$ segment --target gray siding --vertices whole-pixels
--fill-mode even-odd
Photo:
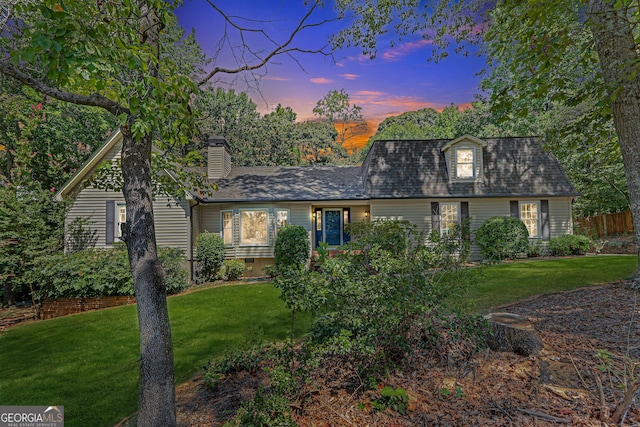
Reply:
[[[175,200],[162,197],[155,200],[153,205],[156,225],[156,241],[159,246],[174,247],[184,249],[187,257],[189,256],[189,209],[188,202],[184,200],[180,201],[176,204]],[[89,228],[96,230],[98,238],[96,248],[109,248],[113,246],[106,243],[105,229],[106,225],[106,202],[112,200],[118,203],[124,203],[124,196],[121,192],[107,191],[88,186],[78,192],[66,218],[68,224],[76,218],[87,218]],[[116,160],[120,158],[121,152],[121,143],[117,143],[104,158],[108,160]]]
[[[289,209],[289,220],[291,224],[303,226],[308,231],[310,237],[311,229],[311,205],[307,203],[271,203],[259,204],[219,204],[199,205],[197,208],[199,212],[199,221],[198,226],[200,231],[221,233],[221,212],[227,210],[233,210],[233,246],[227,247],[226,256],[230,258],[274,258],[273,250],[276,236],[275,225],[275,212],[279,209]],[[267,245],[260,246],[240,245],[240,211],[253,209],[267,209],[268,216]]]
[[[509,200],[519,200],[515,198],[473,198],[471,199],[418,199],[396,200],[377,200],[371,201],[371,217],[375,220],[407,220],[417,225],[421,231],[428,233],[431,231],[431,221],[430,206],[431,202],[456,202],[467,201],[469,205],[470,226],[473,240],[474,236],[473,232],[488,218],[496,216],[510,216]],[[549,200],[550,232],[550,237],[553,238],[563,234],[572,234],[573,230],[571,210],[571,198],[565,197],[558,197],[554,198],[543,198]],[[472,243],[472,256],[475,258],[479,257],[479,248]],[[539,201],[539,199],[525,198],[520,201]]]
[[[188,203],[183,200],[176,205],[176,201],[164,198],[154,201],[154,211],[156,227],[156,241],[159,246],[174,247],[184,249],[189,257],[188,249],[189,245],[189,210]],[[88,218],[88,227],[97,231],[98,240],[95,247],[108,248],[113,246],[106,243],[105,229],[106,225],[106,205],[108,200],[113,200],[117,203],[124,203],[124,196],[120,193],[102,190],[91,187],[87,187],[78,194],[67,216],[67,223],[71,222],[76,218]]]

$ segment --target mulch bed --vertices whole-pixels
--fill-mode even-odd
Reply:
[[[622,400],[623,361],[626,355],[640,359],[640,333],[636,295],[629,287],[629,283],[619,283],[542,296],[511,304],[500,309],[529,317],[541,335],[545,348],[539,356],[524,357],[509,353],[498,353],[485,350],[453,366],[443,354],[428,353],[411,355],[406,361],[407,369],[390,373],[377,390],[364,391],[365,387],[357,386],[360,380],[349,366],[325,365],[309,387],[300,394],[305,398],[291,405],[294,416],[300,426],[554,426],[601,426],[613,424],[603,422]],[[205,387],[199,377],[177,387],[179,426],[203,426],[220,425],[234,413],[241,401],[252,397],[259,384],[264,384],[264,378],[241,374],[227,380],[213,391]],[[403,414],[389,409],[373,410],[373,401],[383,386],[405,389],[409,397],[408,409]],[[625,417],[624,425],[640,425],[640,411],[633,404]],[[600,352],[603,359],[597,356],[598,351],[606,349],[610,355]],[[603,368],[609,362],[610,369]]]
[[[36,313],[33,307],[29,306],[25,307],[10,306],[12,307],[0,307],[0,331],[7,329],[7,328],[27,321],[36,320]]]

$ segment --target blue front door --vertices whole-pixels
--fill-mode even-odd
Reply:
[[[342,230],[341,217],[342,210],[338,209],[332,210],[326,209],[324,210],[325,220],[325,242],[330,246],[340,246],[342,242],[341,237]]]

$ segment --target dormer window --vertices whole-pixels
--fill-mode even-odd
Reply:
[[[470,135],[465,135],[445,144],[440,150],[444,153],[449,181],[449,182],[474,183],[483,181],[483,149],[487,146],[486,142]]]
[[[475,178],[475,150],[472,148],[457,148],[456,151],[456,178],[461,179],[471,179]]]

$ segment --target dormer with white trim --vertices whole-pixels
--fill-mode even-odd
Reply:
[[[465,135],[451,141],[441,148],[445,156],[450,183],[459,182],[463,183],[466,182],[481,182],[483,179],[483,149],[487,146],[486,142],[470,135]]]

